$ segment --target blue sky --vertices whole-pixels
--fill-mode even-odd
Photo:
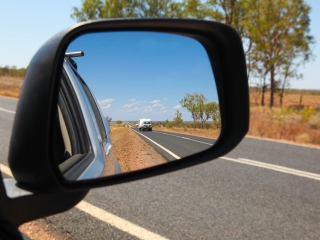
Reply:
[[[60,0],[50,1],[37,0],[29,1],[18,1],[2,1],[0,11],[0,27],[1,31],[0,46],[0,66],[9,65],[14,65],[18,67],[26,67],[29,63],[32,57],[39,47],[47,40],[56,33],[63,29],[76,23],[70,16],[73,6],[80,6],[81,0],[70,0],[64,1]],[[304,67],[301,67],[300,71],[304,76],[303,80],[293,80],[291,84],[291,88],[310,89],[320,89],[320,49],[319,45],[320,41],[320,0],[305,0],[312,7],[312,11],[310,15],[311,21],[311,33],[315,38],[316,44],[314,48],[315,61],[307,63]]]
[[[210,101],[218,102],[216,88],[212,70],[206,51],[199,42],[191,38],[179,35],[150,32],[107,32],[103,33],[94,33],[83,35],[76,39],[69,45],[67,52],[83,50],[86,56],[74,58],[77,63],[79,73],[89,86],[99,103],[104,115],[117,119],[135,121],[141,118],[150,118],[155,121],[159,120],[163,121],[167,119],[172,120],[177,110],[181,111],[183,119],[188,121],[192,120],[190,114],[180,106],[179,101],[188,93],[202,93]]]

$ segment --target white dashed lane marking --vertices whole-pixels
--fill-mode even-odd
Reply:
[[[132,235],[140,239],[147,240],[151,239],[158,240],[164,240],[168,239],[159,235],[128,221],[117,216],[104,210],[93,205],[85,201],[82,201],[74,207],[84,212],[122,231]],[[5,174],[12,177],[13,176],[10,168],[0,163],[0,170]]]

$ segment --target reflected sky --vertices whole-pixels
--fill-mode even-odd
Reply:
[[[182,112],[183,121],[192,121],[191,114],[180,106],[179,102],[186,94],[195,92],[204,94],[208,100],[218,102],[216,87],[213,74],[207,54],[203,46],[197,41],[191,38],[179,35],[165,33],[128,31],[129,32],[109,32],[85,34],[77,38],[69,45],[67,52],[78,51],[83,51],[86,56],[74,58],[77,63],[79,72],[91,89],[99,103],[104,115],[111,117],[115,120],[130,121],[135,121],[141,118],[148,118],[161,121],[174,119],[176,109]]]

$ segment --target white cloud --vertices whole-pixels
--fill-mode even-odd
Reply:
[[[134,105],[140,104],[142,102],[140,101],[135,101],[135,99],[133,99],[129,100],[133,103],[129,104],[126,104],[122,107],[125,108],[129,108],[133,106]]]
[[[129,108],[134,104],[126,104],[122,107],[125,108]]]
[[[155,107],[159,107],[163,106],[163,104],[155,103],[156,104],[152,105],[153,109]]]
[[[164,98],[164,100],[168,100],[168,98]]]
[[[161,101],[159,100],[154,100],[151,102],[148,103],[159,103]]]
[[[107,104],[103,106],[100,106],[102,110],[103,109],[110,109],[111,105],[112,104]]]
[[[139,110],[139,108],[137,107],[135,107],[127,111],[130,112],[135,112]]]
[[[101,109],[109,109],[111,106],[111,104],[109,104],[115,100],[113,99],[104,99],[106,100],[98,101],[98,103]]]
[[[128,101],[134,102],[137,100],[135,99],[131,99]]]
[[[174,109],[178,109],[182,107],[181,106],[180,103],[178,106],[177,104],[174,108]]]

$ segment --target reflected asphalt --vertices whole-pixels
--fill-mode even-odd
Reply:
[[[159,152],[170,161],[177,159],[168,153],[163,147],[181,158],[200,152],[211,147],[215,143],[215,139],[204,138],[182,134],[173,133],[154,130],[152,131],[140,131],[136,128],[132,128],[137,134],[139,136],[145,141],[155,148]],[[147,137],[147,138],[141,136],[141,134]],[[157,145],[155,143],[159,144],[162,148]],[[151,139],[152,141],[148,140]]]

